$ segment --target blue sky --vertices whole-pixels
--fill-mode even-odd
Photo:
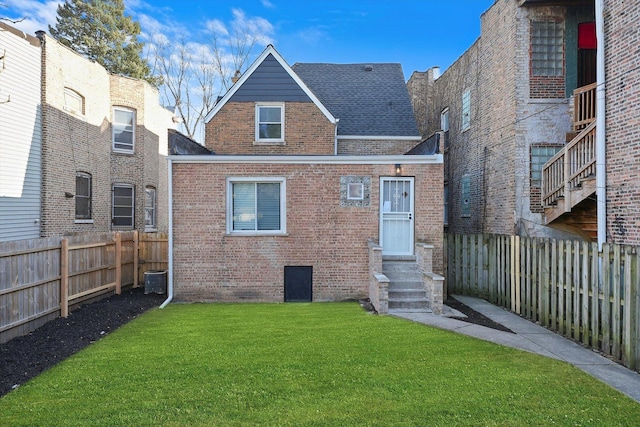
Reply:
[[[272,43],[290,65],[300,62],[360,63],[365,62],[401,62],[407,79],[413,71],[423,71],[433,66],[440,66],[443,71],[453,62],[476,40],[480,33],[480,16],[495,0],[329,0],[258,0],[210,1],[124,0],[128,13],[141,24],[144,41],[149,41],[151,34],[161,34],[168,40],[184,38],[195,43],[207,44],[207,29],[217,28],[229,30],[236,24],[247,25],[260,35],[261,45],[253,50],[252,60],[260,53],[266,43]],[[31,34],[55,22],[58,0],[1,0],[6,7],[0,10],[0,16],[25,20],[11,25]]]

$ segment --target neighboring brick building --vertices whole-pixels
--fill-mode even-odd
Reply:
[[[291,68],[272,46],[268,47],[207,116],[205,142],[215,155],[171,156],[172,180],[172,284],[176,300],[201,301],[288,301],[297,299],[323,301],[367,297],[371,278],[369,241],[379,242],[383,255],[413,258],[415,242],[434,244],[433,271],[442,272],[442,154],[403,155],[420,142],[400,64],[297,64]],[[291,282],[309,283],[309,290],[301,297],[287,293]]]
[[[607,241],[624,244],[640,245],[640,157],[638,153],[640,149],[640,49],[640,8],[637,3],[606,0],[604,4],[605,68],[606,124],[606,150],[607,228]]]
[[[437,69],[413,73],[408,85],[422,137],[426,137],[441,129],[448,134],[445,145],[445,184],[448,230],[452,232],[473,233],[481,232],[535,236],[573,237],[577,235],[590,236],[592,223],[580,224],[567,220],[566,216],[550,219],[543,208],[542,165],[575,136],[572,94],[576,88],[595,82],[595,50],[592,43],[595,14],[593,2],[583,2],[531,0],[497,0],[481,17],[481,34],[477,41],[450,67],[440,77]],[[572,208],[591,215],[592,210],[588,201]]]
[[[119,230],[164,231],[168,230],[167,203],[167,130],[175,127],[171,112],[158,105],[158,92],[145,81],[109,74],[101,65],[88,60],[42,33],[42,210],[41,235],[45,237],[73,233]]]

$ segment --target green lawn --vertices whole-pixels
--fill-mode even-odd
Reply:
[[[0,399],[0,426],[41,426],[92,425],[123,426],[331,425],[336,426],[365,425],[476,425],[480,426],[549,425],[640,425],[640,405],[568,364],[395,318],[369,315],[355,303],[307,304],[207,304],[175,305],[151,311]]]

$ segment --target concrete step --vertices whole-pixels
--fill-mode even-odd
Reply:
[[[388,288],[391,292],[391,290],[424,290],[424,284],[422,280],[392,280],[390,279]]]
[[[426,291],[421,289],[388,289],[388,299],[427,299]]]
[[[409,308],[392,308],[394,309],[389,308],[389,314],[411,313],[432,313],[432,310],[429,308],[424,309],[424,308],[415,309]]]
[[[405,282],[409,281],[416,282],[423,282],[423,275],[418,272],[387,272],[383,271],[383,272],[391,282]]]
[[[422,310],[426,310],[431,308],[429,302],[426,298],[422,299],[411,298],[397,299],[393,299],[389,298],[388,303],[388,309],[401,309]]]
[[[391,262],[383,261],[382,266],[383,271],[396,272],[403,272],[420,271],[416,262]]]

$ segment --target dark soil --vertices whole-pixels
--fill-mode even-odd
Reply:
[[[449,298],[443,303],[446,305],[465,314],[468,317],[452,317],[466,322],[483,326],[502,331],[513,333],[513,331],[502,325],[475,311],[457,300],[453,298]]]
[[[71,312],[68,318],[58,318],[44,325],[26,336],[18,337],[0,345],[0,397],[99,339],[153,307],[159,306],[165,299],[164,295],[151,294],[145,295],[143,288],[123,290],[122,295],[114,295],[96,302],[86,304]],[[503,326],[492,321],[456,300],[449,298],[445,304],[463,313],[469,317],[459,319],[472,323],[509,332],[513,332]],[[369,301],[365,299],[359,301],[364,310],[376,312]]]
[[[155,294],[144,294],[144,288],[124,289],[120,295],[114,295],[96,302],[86,304],[71,312],[67,318],[58,318],[49,322],[27,335],[15,338],[0,346],[0,397],[63,360],[133,319],[150,308],[159,306],[167,296]]]

